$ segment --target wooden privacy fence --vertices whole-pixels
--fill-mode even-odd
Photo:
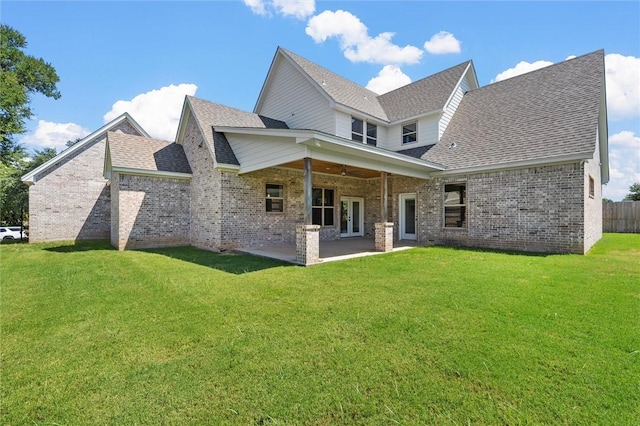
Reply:
[[[640,201],[622,201],[624,202],[603,203],[603,232],[622,233],[640,233]]]

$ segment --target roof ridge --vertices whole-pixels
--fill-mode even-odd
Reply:
[[[341,79],[346,81],[359,87],[362,89],[367,91],[376,96],[380,96],[379,94],[354,81],[343,76],[333,71],[306,58],[280,46],[279,47],[282,51],[290,56],[295,56],[316,66],[323,69],[331,74],[335,75]]]
[[[470,59],[463,62],[445,69],[429,75],[397,88],[385,93],[378,95],[379,98],[395,92],[402,89],[419,83],[424,81],[440,75],[444,73],[449,72],[456,68],[464,66],[465,69],[473,61]]]
[[[493,82],[469,91],[469,92],[473,92],[482,89],[490,87],[503,83],[507,82],[516,78],[528,76],[541,72],[547,71],[552,68],[554,68],[565,65],[569,62],[577,60],[583,60],[588,57],[596,54],[601,53],[604,58],[604,49],[602,48],[586,54],[585,54],[562,60],[543,67],[539,68],[498,81]]]

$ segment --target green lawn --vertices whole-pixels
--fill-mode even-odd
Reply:
[[[28,245],[16,244],[0,246],[1,278],[1,388],[0,423],[5,424],[242,424],[578,424],[637,425],[640,421],[640,235],[607,234],[589,254],[540,256],[430,247],[303,268],[245,255],[216,254],[190,248],[118,252],[101,243]]]

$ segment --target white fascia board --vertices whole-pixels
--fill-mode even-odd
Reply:
[[[601,183],[605,184],[609,182],[610,178],[609,163],[608,140],[608,126],[606,102],[606,92],[603,80],[603,85],[601,91],[600,109],[598,119],[598,145],[597,149],[599,149],[601,168]]]
[[[304,159],[304,158],[311,157],[311,154],[307,148],[304,151],[293,153],[287,156],[283,156],[265,161],[254,163],[250,165],[246,166],[241,165],[238,173],[243,174],[278,166],[287,163]]]
[[[527,160],[502,163],[498,164],[476,166],[472,167],[453,169],[434,172],[432,174],[433,177],[437,177],[453,175],[479,173],[497,171],[502,171],[512,169],[518,169],[532,167],[562,164],[585,160],[593,158],[593,153],[587,152],[574,154]]]
[[[68,148],[30,172],[21,177],[22,181],[28,184],[34,184],[36,175],[41,173],[62,160],[79,150],[102,134],[105,133],[115,126],[126,120],[139,132],[145,137],[150,138],[149,134],[126,112],[115,119],[88,135],[80,141]]]
[[[423,166],[421,167],[414,166],[409,168],[406,164],[399,164],[386,161],[367,159],[352,155],[337,155],[334,153],[323,151],[316,151],[312,150],[310,154],[310,158],[325,161],[356,167],[364,168],[381,172],[385,172],[393,174],[424,179],[430,179],[433,171]]]
[[[387,126],[391,123],[389,121],[369,114],[340,103],[335,103],[334,109],[339,112],[341,112],[353,116],[365,118],[369,122],[374,124]]]
[[[192,113],[191,112],[191,107],[186,94],[183,103],[182,110],[180,115],[179,126],[178,125],[175,141],[178,144],[182,145],[181,141],[182,141],[185,130],[186,123],[188,122],[189,117]]]
[[[227,127],[216,127],[216,131],[225,133],[264,136],[272,136],[286,138],[294,138],[297,144],[305,145],[308,149],[303,153],[292,154],[291,158],[280,158],[246,168],[240,166],[240,173],[245,173],[301,159],[307,156],[311,158],[325,158],[329,161],[340,163],[344,162],[347,158],[351,161],[357,161],[360,167],[389,171],[394,167],[395,173],[402,174],[400,170],[414,169],[424,179],[426,173],[445,170],[444,166],[362,143],[357,143],[343,138],[312,130],[276,129]],[[357,164],[347,163],[353,165]]]
[[[350,140],[320,133],[315,133],[313,138],[305,141],[299,142],[312,147],[314,151],[321,149],[327,151],[356,155],[360,158],[363,158],[400,165],[410,165],[422,168],[427,168],[431,171],[436,171],[445,170],[445,167],[439,164],[426,161],[395,152],[361,143],[356,143]]]
[[[435,115],[441,115],[444,113],[444,109],[440,108],[435,110],[430,111],[416,115],[400,119],[389,123],[389,126],[397,124],[405,123],[413,121],[417,121],[423,118],[430,117],[428,116]]]
[[[112,167],[111,172],[115,172],[123,174],[135,175],[140,176],[159,177],[179,179],[191,179],[193,174],[187,173],[173,172],[150,170],[140,169],[120,167]]]
[[[214,130],[221,133],[230,134],[266,136],[271,136],[285,138],[304,138],[315,131],[309,130],[285,129],[264,128],[242,127],[218,126],[214,126]]]
[[[461,84],[461,83],[464,79],[472,64],[470,60],[467,66],[462,74],[460,78],[454,87],[447,100],[444,105],[444,106],[443,110],[447,108],[458,88]]]
[[[103,177],[106,179],[111,179],[111,175],[112,165],[110,153],[109,142],[108,138],[107,138],[105,146],[105,159],[103,165]]]
[[[241,167],[238,165],[234,164],[220,163],[216,163],[215,168],[216,169],[222,172],[240,173]]]

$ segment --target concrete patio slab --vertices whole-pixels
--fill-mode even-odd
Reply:
[[[320,241],[320,263],[344,260],[354,258],[374,255],[385,254],[375,250],[375,241],[371,238],[352,237],[333,241]],[[244,253],[276,259],[291,263],[298,264],[296,257],[296,246],[292,244],[290,245],[274,245],[258,247],[244,247],[234,250],[237,252]],[[417,246],[416,241],[395,241],[393,251],[405,250]]]

